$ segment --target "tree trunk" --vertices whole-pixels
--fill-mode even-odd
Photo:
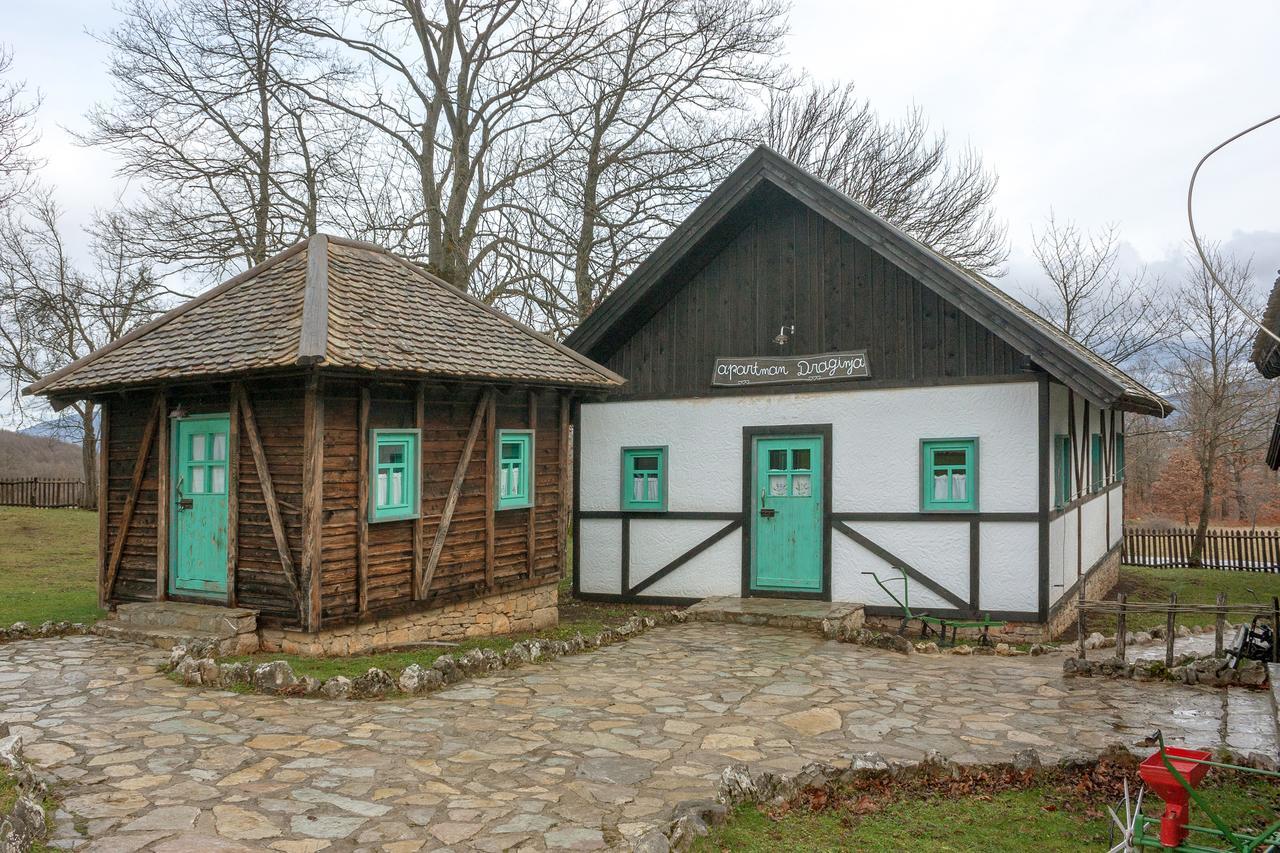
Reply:
[[[96,405],[86,402],[81,412],[82,426],[81,449],[84,487],[80,502],[83,508],[92,509],[97,507],[98,501],[97,438],[95,425]]]
[[[1201,566],[1212,507],[1213,497],[1213,488],[1212,475],[1202,471],[1202,490],[1198,520],[1190,560],[1192,566],[1197,567]]]

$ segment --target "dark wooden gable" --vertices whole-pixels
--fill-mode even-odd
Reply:
[[[871,379],[804,385],[804,390],[836,390],[858,385],[922,384],[941,379],[1020,375],[1026,359],[1007,343],[877,252],[815,211],[783,193],[767,187],[753,193],[736,218],[690,253],[690,262],[677,267],[623,326],[625,333],[604,341],[589,354],[629,380],[623,393],[638,396],[693,396],[734,391],[710,386],[715,358],[726,356],[804,355],[843,350],[867,349]],[[783,347],[773,342],[783,325],[792,339]]]

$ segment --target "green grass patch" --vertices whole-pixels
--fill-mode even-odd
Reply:
[[[454,646],[426,646],[345,657],[314,657],[265,653],[228,658],[225,662],[246,662],[254,665],[277,660],[286,660],[298,676],[308,675],[321,680],[340,675],[352,678],[363,674],[372,666],[396,675],[411,664],[430,667],[437,658],[445,654],[459,655],[473,649],[490,649],[502,654],[518,641],[535,638],[568,640],[576,634],[591,635],[624,622],[638,611],[633,607],[599,605],[574,599],[563,581],[560,590],[559,622],[557,626],[537,631],[462,640]]]
[[[794,805],[778,812],[751,805],[736,808],[728,822],[694,845],[695,852],[728,851],[746,853],[782,850],[795,851],[960,851],[981,850],[993,853],[1018,853],[1032,849],[1041,853],[1104,850],[1115,843],[1105,805],[1120,806],[1120,797],[1081,795],[1075,785],[1042,783],[1020,789],[956,796],[938,791],[887,799],[852,798],[833,808],[808,808]],[[1240,775],[1225,776],[1204,789],[1205,798],[1231,829],[1261,832],[1280,809],[1280,785],[1272,781]],[[1164,804],[1149,791],[1143,800],[1143,813],[1158,817]],[[1206,825],[1210,822],[1193,806],[1192,823]]]
[[[1228,604],[1253,604],[1259,601],[1269,602],[1272,596],[1280,595],[1280,574],[1260,573],[1207,569],[1136,567],[1126,565],[1121,567],[1118,585],[1109,597],[1113,601],[1117,592],[1125,592],[1129,601],[1167,603],[1171,592],[1177,592],[1179,604],[1215,604],[1218,592],[1226,592]],[[1163,613],[1129,613],[1126,620],[1128,631],[1146,630],[1167,624]],[[1087,616],[1087,630],[1112,635],[1116,628],[1116,617],[1112,614],[1094,614]],[[1190,626],[1213,625],[1215,620],[1212,613],[1200,614],[1179,614],[1176,622]],[[1237,624],[1244,620],[1242,614],[1227,618]],[[1257,599],[1249,590],[1256,592]]]
[[[93,622],[104,615],[97,605],[96,565],[97,513],[73,509],[37,509],[18,507],[0,507],[0,625],[6,626],[19,620],[37,625],[45,621]]]

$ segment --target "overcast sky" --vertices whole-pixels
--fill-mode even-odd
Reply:
[[[794,0],[788,60],[821,80],[853,80],[885,117],[897,117],[914,104],[957,142],[972,144],[999,174],[998,212],[1009,223],[1010,267],[1000,284],[1015,294],[1038,283],[1029,248],[1031,227],[1041,223],[1050,209],[1090,227],[1118,223],[1129,264],[1146,263],[1161,271],[1176,270],[1187,234],[1184,205],[1187,178],[1197,159],[1219,140],[1279,110],[1280,54],[1273,41],[1280,30],[1280,3],[1178,3],[876,2]],[[70,224],[86,220],[95,206],[107,206],[122,189],[107,155],[75,145],[67,130],[84,128],[83,114],[93,103],[110,97],[105,50],[86,31],[108,29],[117,17],[106,0],[44,0],[7,15],[0,39],[14,48],[16,73],[43,93],[41,154],[49,161],[44,177],[56,184]],[[1202,233],[1253,259],[1260,288],[1280,265],[1280,164],[1280,122],[1230,147],[1201,172],[1196,214]]]

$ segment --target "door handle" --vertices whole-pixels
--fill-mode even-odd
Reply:
[[[776,510],[772,508],[761,508],[759,512],[760,516],[763,517],[770,518],[776,516]]]
[[[177,506],[180,511],[193,509],[193,500],[189,498],[177,500]]]

